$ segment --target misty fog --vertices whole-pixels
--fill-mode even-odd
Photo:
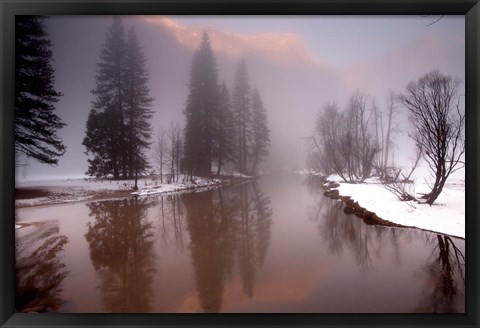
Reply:
[[[18,15],[15,24],[15,139],[16,163],[15,210],[15,312],[114,313],[260,312],[269,313],[350,313],[465,312],[465,16],[59,16],[43,17]]]
[[[149,81],[150,95],[154,97],[152,126],[154,143],[158,129],[168,127],[173,120],[184,126],[184,110],[188,93],[188,84],[193,52],[198,48],[203,31],[208,33],[217,62],[219,80],[232,87],[235,69],[240,58],[245,58],[251,84],[258,88],[268,115],[271,143],[269,156],[261,165],[262,172],[279,172],[307,168],[305,138],[312,135],[317,115],[326,103],[333,101],[342,109],[346,106],[352,93],[357,89],[369,95],[369,101],[374,100],[380,109],[385,108],[388,91],[401,92],[407,83],[435,69],[461,79],[459,94],[464,94],[465,58],[464,16],[448,16],[428,27],[428,18],[416,16],[387,17],[309,16],[220,17],[210,16],[203,17],[185,16],[159,17],[123,16],[124,28],[134,27],[146,58],[146,64],[150,77]],[[51,16],[45,23],[52,45],[55,74],[55,89],[63,94],[56,106],[56,114],[68,125],[58,132],[68,150],[55,168],[20,156],[19,162],[28,165],[17,169],[17,176],[31,177],[44,176],[81,176],[87,171],[87,159],[82,141],[84,137],[87,118],[94,97],[91,92],[95,85],[95,74],[100,51],[105,41],[105,34],[112,21],[112,16]],[[393,149],[396,162],[412,161],[413,144],[408,135],[409,127],[406,110],[399,107],[399,112],[393,125],[399,132],[393,136]]]

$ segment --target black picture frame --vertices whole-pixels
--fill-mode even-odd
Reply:
[[[479,245],[478,204],[479,132],[480,123],[478,114],[480,99],[479,68],[480,46],[480,5],[477,0],[326,0],[275,1],[255,0],[240,1],[196,0],[141,0],[83,1],[79,0],[37,1],[0,0],[1,40],[0,137],[0,207],[1,211],[0,224],[0,327],[167,327],[202,326],[300,326],[304,327],[331,326],[340,327],[375,326],[418,327],[422,326],[443,327],[478,327],[480,319],[478,307],[479,289]],[[349,15],[353,14],[374,15],[441,15],[446,14],[465,15],[466,27],[466,183],[466,314],[223,314],[22,314],[14,312],[15,282],[14,269],[15,265],[14,250],[15,235],[14,226],[14,194],[15,178],[13,133],[14,129],[14,27],[15,15],[45,15],[108,15],[157,14],[168,15],[177,14],[240,15],[244,14],[255,15]]]

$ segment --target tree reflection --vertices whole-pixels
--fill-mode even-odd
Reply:
[[[465,257],[462,252],[456,245],[451,237],[439,234],[433,235],[427,241],[429,245],[434,245],[431,256],[431,262],[425,266],[425,271],[427,275],[424,296],[420,306],[416,310],[419,312],[435,312],[433,313],[443,312],[447,313],[464,311],[464,302],[465,280]]]
[[[387,228],[380,226],[376,226],[366,225],[362,220],[351,215],[344,214],[343,209],[343,203],[339,201],[334,201],[321,196],[310,213],[310,218],[314,221],[318,223],[318,228],[322,237],[322,240],[326,242],[328,249],[332,254],[339,255],[346,249],[350,251],[354,255],[357,265],[364,271],[369,270],[372,266],[372,261],[376,258],[380,258],[382,246],[384,243],[384,238]]]
[[[181,200],[181,195],[177,194],[173,194],[158,198],[158,200],[160,211],[159,230],[160,234],[160,238],[164,247],[168,247],[173,246],[178,251],[183,251],[185,244],[185,236],[184,209]]]
[[[339,255],[345,250],[350,251],[354,256],[359,267],[365,271],[371,268],[375,260],[381,260],[384,250],[389,249],[386,245],[392,246],[393,256],[396,262],[400,264],[400,243],[404,244],[412,241],[425,239],[428,247],[433,249],[429,260],[423,271],[427,276],[421,304],[414,311],[419,312],[464,312],[465,272],[465,256],[452,237],[427,232],[417,229],[400,229],[388,227],[367,225],[360,219],[352,215],[344,215],[343,210],[343,202],[334,201],[318,194],[318,181],[306,182],[307,187],[318,200],[310,211],[310,219],[318,223],[318,227],[324,241],[326,242],[328,250],[333,254]]]
[[[69,273],[65,265],[61,260],[61,256],[68,241],[67,237],[59,234],[59,228],[56,222],[46,222],[44,223],[38,223],[35,231],[17,240],[16,257],[16,292],[15,307],[18,312],[56,312],[64,302],[62,295],[62,282]]]
[[[345,227],[342,228],[339,222],[344,214],[342,211],[343,206],[340,201],[336,202],[330,200],[325,197],[321,196],[310,211],[309,217],[313,221],[319,223],[324,222],[321,226],[319,224],[319,229],[324,239],[328,241],[327,246],[329,250],[332,254],[340,255],[344,246],[344,241]]]
[[[253,297],[253,292],[256,270],[263,265],[270,240],[272,211],[269,207],[270,202],[270,198],[261,192],[257,183],[244,184],[239,187],[239,196],[240,205],[239,214],[238,249],[239,268],[240,268],[244,291],[249,298]]]
[[[304,183],[308,187],[311,194],[317,197],[317,201],[311,210],[309,216],[311,220],[318,223],[318,228],[324,242],[331,253],[335,255],[341,255],[344,250],[348,250],[353,254],[357,264],[363,272],[370,270],[373,265],[373,261],[382,257],[382,250],[387,241],[386,238],[390,238],[394,245],[398,245],[397,239],[402,232],[392,228],[376,225],[368,225],[361,219],[353,215],[346,215],[343,211],[343,202],[330,199],[320,194],[319,189],[321,190],[321,179],[314,177],[308,177]],[[398,253],[394,257],[399,260]]]
[[[90,246],[90,255],[94,268],[100,273],[102,298],[105,308],[109,312],[151,312],[152,282],[154,270],[154,259],[152,247],[154,241],[152,224],[146,221],[146,213],[151,204],[145,199],[131,198],[120,200],[87,203],[90,210],[90,216],[95,217],[95,222],[88,224],[88,232],[84,235]]]
[[[200,193],[190,193],[182,195],[191,241],[190,247],[196,278],[196,283],[201,305],[204,312],[220,312],[225,283],[231,275],[234,265],[234,259],[238,258],[238,266],[244,291],[249,297],[253,297],[255,275],[259,267],[264,264],[270,238],[272,212],[269,207],[270,199],[260,191],[258,185],[251,183],[227,190],[222,189],[212,190]]]
[[[303,181],[303,186],[304,184],[307,188],[307,189],[312,196],[317,196],[323,194],[324,190],[323,185],[325,181],[324,179],[318,176],[308,175]]]
[[[225,202],[222,202],[222,191],[218,190],[218,197],[214,197],[215,190],[211,190],[199,193],[191,193],[183,194],[182,198],[185,208],[191,242],[190,246],[192,258],[192,262],[195,272],[197,289],[199,294],[199,298],[204,312],[219,312],[221,305],[225,279],[228,273],[231,269],[232,263],[231,259],[233,255],[234,243],[232,231],[234,222],[228,214],[232,212],[234,204]]]

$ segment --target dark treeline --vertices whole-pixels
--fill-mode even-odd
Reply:
[[[57,165],[59,157],[65,153],[66,148],[57,134],[59,129],[66,125],[54,112],[54,104],[59,101],[62,94],[54,89],[53,83],[54,71],[52,64],[53,58],[51,49],[51,43],[45,30],[44,21],[46,17],[38,16],[27,16],[17,15],[15,20],[15,155],[22,153],[42,163]],[[21,164],[16,157],[16,166]]]
[[[180,173],[185,173],[188,177],[219,175],[226,165],[232,164],[237,171],[246,174],[256,174],[259,164],[268,153],[268,147],[270,142],[266,111],[258,90],[250,86],[245,60],[239,63],[232,93],[224,82],[220,83],[215,59],[207,34],[204,34],[200,45],[193,55],[190,77],[189,91],[184,111],[185,123],[182,137],[180,124],[172,122],[169,131],[159,130],[157,144],[154,148],[154,158],[163,183],[163,174],[167,174],[167,182],[178,182]],[[87,121],[86,136],[83,141],[87,154],[92,155],[89,159],[88,175],[100,177],[111,177],[115,179],[134,179],[136,189],[138,176],[146,174],[151,167],[146,153],[151,144],[152,105],[153,99],[149,95],[148,83],[149,75],[145,66],[146,62],[133,27],[126,36],[120,17],[115,17],[113,23],[107,32],[105,44],[100,53],[100,61],[97,66],[96,87],[92,92],[96,96]]]
[[[255,175],[261,162],[267,156],[270,142],[266,110],[258,90],[250,85],[245,59],[239,62],[231,91],[225,82],[220,82],[216,61],[208,36],[204,34],[200,44],[193,57],[185,109],[185,123],[182,136],[180,124],[172,122],[170,132],[162,132],[154,151],[162,181],[165,168],[168,173],[167,182],[177,182],[181,173],[190,177],[220,175],[226,166],[241,173]],[[85,136],[82,142],[89,157],[86,175],[119,179],[135,179],[135,190],[139,177],[152,172],[148,153],[152,142],[152,132],[153,102],[148,85],[150,76],[140,42],[133,27],[126,31],[120,17],[116,15],[107,31],[96,70],[96,84],[91,92],[94,97],[86,124]],[[51,44],[40,16],[19,16],[16,21],[16,89],[15,150],[44,163],[55,165],[66,149],[56,132],[65,125],[54,112],[54,105],[62,94],[54,90]]]
[[[148,82],[148,73],[145,66],[146,61],[133,28],[126,34],[121,20],[117,15],[107,33],[105,43],[100,53],[100,61],[97,66],[96,86],[92,93],[96,96],[87,121],[86,135],[82,143],[87,149],[86,153],[94,156],[88,160],[89,166],[87,174],[92,176],[103,177],[111,175],[115,179],[124,178],[135,178],[135,189],[137,185],[137,178],[149,166],[145,150],[149,148],[151,136],[152,99],[149,95]]]
[[[223,166],[232,163],[237,171],[244,174],[256,174],[260,162],[268,154],[269,138],[269,131],[266,113],[258,90],[251,87],[244,58],[238,64],[234,80],[233,91],[229,91],[225,83],[219,83],[218,71],[215,58],[210,45],[208,35],[204,34],[200,45],[194,55],[190,74],[189,93],[186,106],[184,111],[186,122],[184,130],[184,148],[183,167],[189,176],[210,176],[213,169],[212,165],[216,165],[216,173],[220,174]]]

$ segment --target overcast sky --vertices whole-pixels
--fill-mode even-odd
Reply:
[[[246,58],[251,82],[258,88],[269,115],[272,142],[270,159],[265,166],[266,170],[304,167],[304,137],[312,134],[315,117],[325,103],[335,101],[343,108],[352,92],[358,89],[368,93],[382,107],[389,90],[400,92],[409,81],[416,80],[429,71],[436,69],[464,80],[465,76],[465,16],[446,16],[432,26],[427,25],[437,17],[403,16],[172,16],[129,16],[122,19],[126,29],[134,25],[147,59],[147,67],[150,72],[150,91],[155,100],[154,130],[168,126],[171,121],[184,122],[182,113],[188,93],[187,86],[192,55],[199,43],[201,34],[205,31],[209,34],[219,69],[219,77],[231,87],[236,63],[242,55]],[[82,175],[87,169],[87,160],[81,143],[85,134],[86,121],[93,97],[90,91],[95,87],[95,68],[107,29],[112,24],[112,16],[52,16],[45,24],[53,45],[56,90],[65,94],[57,104],[57,113],[68,125],[59,133],[67,147],[67,153],[60,159],[58,167],[37,164],[30,160],[27,169],[17,169],[17,176],[48,176]],[[401,151],[405,133],[396,137],[398,158],[409,159],[408,151]],[[399,118],[399,127],[406,123]]]
[[[211,26],[225,31],[242,33],[250,36],[263,33],[291,33],[297,36],[316,59],[337,70],[345,70],[362,62],[373,61],[380,56],[404,47],[409,47],[413,41],[437,37],[445,39],[456,39],[460,42],[464,42],[464,16],[449,16],[442,18],[442,22],[425,28],[430,23],[434,21],[436,17],[426,18],[415,16],[382,16],[286,16],[268,16],[260,18],[253,16],[227,16],[220,18],[215,18],[211,16],[202,17],[186,16],[170,16],[175,20],[184,24],[201,29],[205,26]]]

